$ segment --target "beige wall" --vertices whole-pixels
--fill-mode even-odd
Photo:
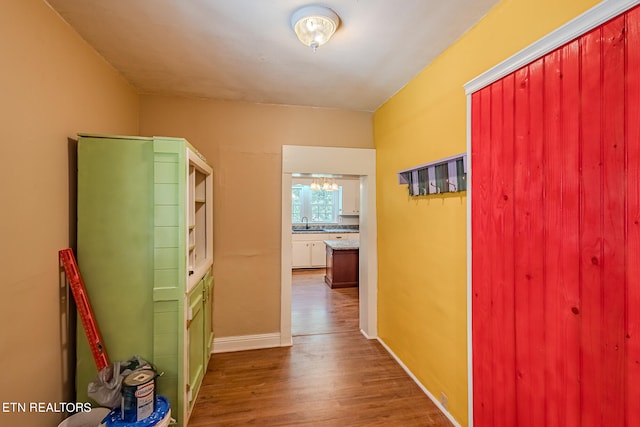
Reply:
[[[214,168],[214,270],[215,284],[214,307],[214,327],[217,338],[276,333],[280,331],[280,254],[282,197],[281,192],[281,145],[296,145],[373,148],[372,125],[372,113],[302,107],[266,105],[232,102],[149,96],[141,96],[140,134],[186,137],[207,158]]]
[[[0,282],[0,362],[1,370],[0,402],[59,402],[71,399],[72,388],[66,367],[64,302],[58,266],[58,250],[68,247],[73,236],[75,215],[70,208],[68,142],[78,131],[115,133],[138,133],[138,97],[133,89],[41,0],[0,0],[0,127],[2,134],[0,145],[0,264],[3,278]],[[0,425],[29,426],[56,426],[61,418],[60,413],[3,413],[0,406]]]
[[[62,288],[57,251],[73,245],[75,228],[74,184],[73,159],[68,140],[80,132],[115,134],[171,135],[188,137],[216,166],[216,295],[221,302],[215,311],[218,336],[256,334],[279,331],[280,268],[281,146],[285,144],[372,148],[371,113],[151,97],[142,97],[41,0],[0,0],[2,11],[0,15],[0,129],[4,130],[0,150],[0,265],[4,274],[0,286],[0,363],[3,369],[0,403],[61,402],[73,400],[73,381],[70,377],[67,349],[66,289]],[[0,425],[53,426],[63,417],[61,413],[29,413],[3,412],[0,405]]]

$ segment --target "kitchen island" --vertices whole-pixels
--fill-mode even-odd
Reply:
[[[357,287],[359,283],[359,240],[324,240],[326,247],[326,266],[325,283],[331,288]]]

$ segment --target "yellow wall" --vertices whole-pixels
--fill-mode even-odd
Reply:
[[[0,264],[3,273],[0,288],[0,364],[3,368],[0,402],[52,402],[70,400],[71,387],[67,365],[65,304],[61,296],[57,251],[70,245],[74,237],[73,190],[69,191],[68,139],[78,132],[185,136],[214,164],[216,184],[216,298],[226,302],[215,307],[218,336],[270,333],[279,330],[280,267],[281,149],[282,144],[372,148],[374,137],[378,151],[378,205],[380,280],[379,309],[379,334],[437,398],[442,391],[448,396],[451,413],[465,425],[466,401],[465,195],[410,199],[404,186],[398,186],[395,171],[465,150],[465,112],[464,83],[595,4],[594,0],[504,0],[480,23],[375,113],[372,132],[372,113],[141,96],[41,0],[0,0],[0,128],[4,132],[0,148]],[[0,425],[56,426],[61,414],[0,414]],[[330,132],[324,139],[317,131]]]
[[[65,302],[59,279],[58,250],[68,247],[73,239],[75,215],[70,206],[68,140],[79,131],[138,133],[138,95],[129,85],[41,0],[0,0],[0,127],[2,134],[0,145],[0,261],[2,276],[0,283],[0,364],[2,368],[0,402],[57,402],[70,400],[73,386],[67,367]],[[61,418],[59,413],[0,413],[0,425],[31,426],[56,426]]]
[[[377,152],[379,295],[379,335],[436,398],[447,395],[449,413],[463,425],[467,425],[467,409],[466,204],[466,194],[409,198],[406,185],[398,185],[396,171],[464,152],[466,148],[466,99],[463,87],[465,83],[597,4],[596,0],[503,0],[473,28],[374,113],[374,139]]]
[[[281,232],[282,205],[281,188],[282,166],[282,145],[299,145],[368,148],[373,148],[372,113],[329,109],[271,105],[153,96],[141,96],[141,133],[148,135],[180,136],[188,139],[212,164],[214,171],[214,327],[217,338],[276,333],[280,332]]]

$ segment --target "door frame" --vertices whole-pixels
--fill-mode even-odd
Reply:
[[[324,174],[360,176],[360,209],[359,226],[360,244],[359,273],[360,277],[359,290],[359,325],[362,334],[369,339],[377,339],[377,233],[376,210],[376,151],[372,149],[297,146],[286,145],[282,146],[282,204],[281,249],[281,315],[280,334],[281,346],[292,346],[291,311],[291,288],[292,284],[291,269],[291,245],[292,239],[291,200],[292,173],[310,174]]]
[[[471,102],[472,94],[510,74],[520,68],[531,63],[615,17],[638,5],[638,0],[609,0],[598,4],[572,20],[500,63],[465,84],[464,87],[467,98],[467,153],[472,153]],[[468,386],[468,426],[473,427],[473,372],[472,315],[472,244],[471,211],[473,192],[473,180],[472,161],[468,161],[467,201],[467,294]]]

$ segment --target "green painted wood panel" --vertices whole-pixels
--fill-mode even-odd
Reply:
[[[203,302],[204,306],[204,356],[203,354],[204,362],[204,370],[206,372],[210,358],[213,345],[214,335],[212,325],[213,297],[214,280],[211,275],[207,274],[204,279],[204,293],[205,297]]]
[[[184,376],[185,321],[184,304],[186,293],[186,204],[187,148],[192,148],[185,139],[170,138],[110,137],[89,135],[80,135],[78,143],[78,263],[111,361],[125,361],[136,354],[152,362],[163,375],[158,380],[158,392],[169,399],[173,416],[182,426],[183,399],[186,383]],[[96,370],[81,324],[78,328],[77,369],[76,384],[78,401],[87,401],[87,385],[96,377]],[[204,343],[203,330],[204,324],[201,320],[193,330],[199,330],[201,356]],[[200,305],[200,320],[203,315]]]
[[[203,357],[204,349],[204,312],[203,307],[204,278],[193,288],[188,297],[189,303],[190,319],[188,331],[189,339],[189,346],[188,350],[189,358],[189,376],[188,380],[190,388],[192,391],[192,400],[187,404],[193,405],[195,396],[204,376],[205,369]]]
[[[153,261],[149,238],[154,230],[149,218],[153,211],[153,194],[147,191],[148,183],[153,179],[152,140],[127,140],[112,138],[80,137],[78,144],[78,230],[77,255],[79,267],[111,361],[126,360],[137,354],[149,361],[154,354],[150,338],[153,332],[152,289],[148,284],[153,281]],[[78,361],[76,381],[78,401],[87,401],[87,386],[95,377],[97,372],[81,326],[79,323],[78,344]]]

